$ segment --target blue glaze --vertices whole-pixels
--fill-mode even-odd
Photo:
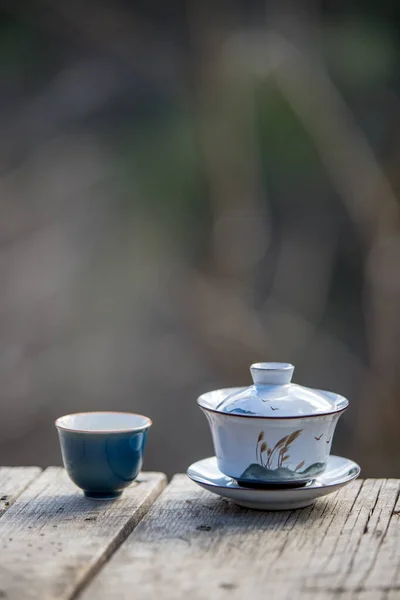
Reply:
[[[107,499],[117,497],[121,494],[123,489],[128,486],[134,481],[141,469],[147,437],[147,428],[140,431],[95,432],[73,431],[66,429],[58,428],[59,437],[64,465],[72,481],[83,490],[86,496],[99,499]]]

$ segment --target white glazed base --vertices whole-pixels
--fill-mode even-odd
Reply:
[[[195,463],[189,467],[187,474],[191,480],[210,492],[233,501],[242,507],[259,510],[292,510],[307,507],[314,503],[316,499],[335,492],[358,476],[361,468],[354,461],[333,455],[329,457],[325,472],[304,486],[295,488],[281,487],[249,488],[238,485],[236,481],[222,474],[218,467],[215,457],[202,460]]]

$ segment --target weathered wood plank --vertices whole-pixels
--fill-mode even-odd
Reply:
[[[142,473],[136,482],[126,490],[121,498],[113,502],[87,500],[71,482],[63,469],[52,467],[42,473],[21,495],[0,520],[0,597],[5,597],[9,600],[32,599],[61,599],[73,597],[77,592],[101,566],[141,519],[165,485],[166,477],[159,473]]]
[[[375,544],[379,550],[374,557],[373,561],[365,575],[363,584],[372,589],[377,589],[384,585],[388,591],[397,592],[397,598],[400,598],[400,503],[399,494],[397,491],[396,503],[388,520],[379,523],[374,530],[369,532],[377,538]],[[364,552],[359,554],[361,560],[365,552]],[[396,480],[393,484],[396,493]],[[374,514],[376,513],[376,508]]]
[[[242,509],[199,488],[183,476],[176,476],[135,530],[85,590],[81,600],[129,598],[133,588],[140,591],[140,598],[144,600],[161,597],[165,600],[177,600],[189,597],[193,600],[251,598],[257,600],[269,597],[275,600],[298,598],[306,600],[351,599],[366,600],[390,597],[391,581],[397,582],[395,570],[400,554],[400,546],[395,544],[400,534],[400,518],[393,512],[398,496],[400,482],[392,480],[358,480],[335,494],[319,500],[313,507],[295,511],[266,513]],[[388,573],[392,580],[380,580],[373,572],[378,569],[381,552],[388,535],[387,552],[394,556]]]
[[[0,516],[13,504],[18,497],[35,478],[40,474],[41,470],[39,467],[0,467]]]

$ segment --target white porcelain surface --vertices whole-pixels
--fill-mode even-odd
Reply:
[[[245,483],[303,484],[323,472],[329,455],[336,425],[341,414],[348,407],[348,401],[340,395],[295,385],[290,383],[294,367],[288,363],[257,363],[251,367],[254,385],[247,388],[228,388],[209,392],[199,397],[198,402],[209,422],[219,469],[226,475]]]
[[[135,431],[147,428],[151,425],[151,420],[147,417],[133,413],[98,411],[100,412],[87,412],[71,414],[63,416],[57,419],[55,424],[58,428],[72,431],[89,433]]]
[[[224,474],[244,482],[260,481],[279,484],[296,482],[300,484],[310,480],[324,470],[330,452],[334,430],[339,417],[337,414],[327,416],[291,419],[270,419],[246,417],[209,411],[204,411],[209,422],[219,468]]]
[[[222,412],[252,416],[264,416],[277,418],[321,415],[340,411],[347,407],[348,401],[342,396],[326,391],[314,389],[291,383],[294,367],[288,363],[255,363],[250,368],[254,384],[249,387],[236,388],[231,392],[222,396],[219,401],[213,403],[214,409]],[[208,401],[206,393],[202,397],[204,403]]]
[[[233,500],[237,504],[249,508],[261,510],[288,510],[306,507],[314,503],[316,499],[335,492],[357,477],[360,472],[360,467],[354,462],[348,459],[336,456],[329,456],[325,472],[312,481],[302,487],[290,488],[286,487],[280,488],[276,487],[270,488],[248,488],[241,486],[234,480],[226,476],[220,471],[215,457],[205,459],[197,462],[189,467],[187,474],[195,483],[214,494]]]

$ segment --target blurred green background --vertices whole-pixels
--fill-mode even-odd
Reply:
[[[255,361],[290,361],[296,365],[295,382],[338,392],[350,398],[351,408],[340,420],[332,451],[358,460],[365,476],[400,476],[398,440],[400,421],[400,241],[399,232],[400,170],[400,5],[396,2],[238,1],[191,2],[57,1],[6,2],[0,2],[0,285],[0,464],[60,464],[60,457],[54,419],[67,412],[108,409],[142,412],[155,420],[150,434],[145,468],[172,473],[185,470],[192,461],[213,454],[207,422],[196,405],[197,395],[212,388],[250,384],[248,366]]]

